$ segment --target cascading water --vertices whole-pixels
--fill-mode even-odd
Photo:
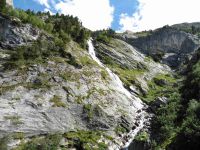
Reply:
[[[95,53],[93,43],[92,45],[92,41],[91,38],[88,42],[89,49],[89,53],[93,60],[97,62],[100,66],[105,68],[108,73],[110,77],[114,82],[116,85],[116,89],[124,94],[129,98],[134,99],[133,104],[136,108],[141,109],[142,109],[143,105],[141,101],[133,95],[125,88],[124,87],[122,82],[119,77],[108,68],[109,67],[104,66],[104,64],[97,58]],[[137,103],[136,101],[137,99]]]
[[[134,138],[137,134],[144,126],[144,122],[146,121],[145,116],[146,112],[143,110],[144,106],[144,105],[140,99],[136,97],[131,93],[124,87],[122,82],[118,76],[114,73],[107,67],[97,58],[95,53],[94,48],[92,41],[92,39],[90,39],[89,41],[88,39],[89,53],[93,60],[97,62],[101,67],[105,68],[113,82],[116,84],[116,90],[123,93],[125,95],[132,100],[133,104],[136,108],[136,109],[141,110],[137,115],[140,119],[141,120],[137,123],[140,125],[133,130],[131,130],[127,135],[126,133],[126,137],[129,137],[128,141],[122,146],[118,147],[118,149],[122,148],[126,150],[128,150],[129,145],[130,145]]]

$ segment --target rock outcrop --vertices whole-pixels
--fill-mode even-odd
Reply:
[[[172,67],[176,67],[180,65],[188,55],[189,55],[200,47],[200,41],[198,38],[198,36],[194,35],[184,32],[172,27],[166,26],[165,27],[158,29],[154,31],[150,31],[147,35],[143,36],[135,37],[129,35],[123,34],[123,36],[120,36],[121,38],[135,47],[141,52],[145,54],[149,55],[158,60],[160,59],[162,62]]]
[[[99,42],[94,40],[95,51],[98,61],[97,61],[89,55],[88,51],[80,47],[80,45],[72,40],[68,42],[62,51],[62,55],[53,55],[42,58],[42,61],[34,61],[28,64],[23,65],[18,68],[7,69],[2,67],[9,61],[10,56],[18,48],[22,46],[30,46],[41,38],[48,43],[54,42],[52,36],[44,31],[38,29],[29,24],[24,24],[16,18],[10,18],[0,14],[0,115],[0,138],[16,133],[23,133],[26,138],[54,133],[64,133],[72,131],[89,130],[99,130],[112,137],[110,141],[102,140],[113,148],[120,148],[125,145],[131,139],[135,132],[131,132],[142,124],[148,130],[152,114],[146,111],[147,105],[141,109],[137,105],[140,100],[140,96],[147,94],[149,82],[156,76],[162,74],[171,74],[172,72],[169,66],[176,67],[188,56],[190,56],[200,45],[198,37],[171,27],[166,27],[150,32],[144,36],[138,36],[131,32],[127,32],[118,36],[118,38],[113,38],[107,43]],[[116,87],[116,83],[112,78],[111,74],[118,75],[127,91],[132,97],[127,96],[121,89]],[[166,97],[158,97],[152,105],[152,110],[166,104],[168,100]],[[131,146],[135,149],[148,149],[149,145],[144,145],[140,142],[133,141]],[[148,55],[154,57],[160,55],[162,63],[156,62],[151,58],[145,56]],[[158,86],[165,86],[167,83],[163,80],[154,80]],[[99,58],[102,64],[98,63]]]
[[[76,43],[72,41],[68,43],[63,57],[55,56],[46,59],[42,62],[36,62],[30,65],[10,69],[12,70],[0,69],[0,76],[0,139],[14,133],[23,133],[25,137],[45,135],[51,133],[63,133],[71,131],[84,130],[102,130],[114,137],[113,142],[118,138],[116,131],[119,127],[126,130],[122,132],[129,132],[137,123],[138,112],[141,112],[138,107],[134,99],[130,98],[121,91],[116,89],[116,85],[110,78],[106,70],[93,61],[87,51],[83,49]],[[0,15],[0,27],[1,43],[0,47],[1,65],[9,61],[9,56],[17,47],[22,46],[30,45],[39,38],[45,37],[45,40],[51,42],[52,37],[38,29],[28,24],[22,24],[20,20],[16,21]],[[146,81],[157,73],[164,73],[169,71],[169,68],[156,63],[151,60],[143,63],[145,56],[136,51],[132,46],[120,40],[113,40],[117,42],[119,47],[124,47],[124,49],[112,49],[108,56],[111,59],[117,64],[123,65],[127,68],[136,69],[149,69],[145,76],[141,76],[141,80],[146,86]],[[105,44],[99,43],[100,46],[105,47],[105,54],[108,50]],[[116,142],[123,146],[123,138]],[[135,94],[136,101],[140,98]],[[148,63],[150,68],[144,67]],[[133,87],[132,92],[137,92]]]
[[[101,43],[97,42],[95,47],[96,47],[97,56],[106,64],[111,67],[113,71],[118,73],[120,77],[125,78],[127,78],[128,83],[129,82],[126,86],[135,93],[141,93],[145,94],[148,90],[148,87],[147,82],[151,80],[153,78],[158,74],[165,74],[170,72],[170,68],[168,66],[157,63],[150,58],[146,57],[135,48],[129,44],[121,40],[117,39],[112,39],[110,43],[108,44]],[[123,70],[125,70],[124,75],[125,76],[122,75]],[[128,72],[127,70],[132,70],[132,72]],[[128,77],[131,76],[133,77]]]
[[[11,49],[16,47],[19,46],[25,45],[30,43],[33,41],[37,40],[38,36],[39,38],[40,31],[37,29],[32,27],[32,25],[28,24],[22,24],[20,20],[17,18],[9,18],[6,16],[0,14],[0,40],[1,38],[0,44],[0,48],[5,49]]]

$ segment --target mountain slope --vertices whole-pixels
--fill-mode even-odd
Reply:
[[[152,57],[157,61],[161,61],[169,66],[177,68],[191,53],[198,49],[200,45],[200,40],[199,42],[198,36],[178,30],[174,27],[165,26],[165,27],[158,29],[154,31],[150,31],[144,34],[147,34],[143,36],[139,35],[138,37],[131,37],[130,34],[126,34],[119,36],[122,38],[127,42],[134,46],[134,47],[138,48],[138,50]]]
[[[47,13],[36,13],[29,11],[24,11],[11,8],[0,14],[0,121],[0,149],[10,149],[14,148],[18,150],[35,149],[68,149],[72,148],[79,149],[140,149],[177,149],[182,148],[181,141],[188,140],[192,141],[185,144],[186,148],[198,149],[199,111],[199,51],[199,41],[198,36],[178,30],[173,27],[165,27],[153,31],[137,33],[128,32],[116,35],[111,29],[91,33],[88,29],[85,29],[76,17],[60,15],[51,15]],[[170,69],[170,67],[181,70],[181,74]],[[180,67],[183,62],[187,67],[185,71]],[[191,138],[194,132],[197,140]]]
[[[54,33],[54,31],[47,33],[45,28],[47,24],[42,26],[42,30],[29,23],[27,24],[17,18],[13,18],[5,15],[1,15],[1,26],[3,30],[1,30],[1,63],[0,82],[1,86],[0,90],[1,118],[0,135],[2,139],[8,136],[12,136],[14,141],[9,142],[10,148],[20,144],[20,139],[29,138],[33,136],[38,136],[38,138],[43,135],[71,132],[78,136],[79,132],[87,134],[94,131],[102,131],[97,133],[103,136],[104,144],[120,147],[125,144],[126,138],[120,138],[121,133],[126,135],[133,128],[138,126],[138,118],[141,112],[140,107],[136,106],[139,99],[137,89],[132,86],[132,91],[137,94],[132,99],[126,95],[116,87],[115,81],[111,79],[108,72],[104,68],[100,66],[90,57],[88,52],[81,43],[76,43],[79,41],[79,37],[66,38],[63,32]],[[129,58],[120,66],[130,66],[129,71],[124,69],[124,73],[131,73],[145,69],[144,75],[138,78],[138,84],[140,79],[145,92],[148,90],[147,80],[160,73],[170,73],[170,69],[167,67],[154,62],[138,52],[131,46],[124,42],[113,38],[113,42],[117,42],[119,47],[124,47],[121,51],[112,49],[112,52],[116,54],[115,56],[108,56],[109,59],[123,60],[125,58]],[[88,146],[86,142],[80,145],[75,141],[73,142],[82,147]],[[53,21],[61,18],[58,16],[51,16]],[[90,143],[92,147],[100,143],[96,141]],[[134,74],[130,76],[130,81],[135,81]],[[69,31],[69,34],[74,34],[74,31]],[[107,49],[106,45],[99,43]],[[160,69],[155,69],[151,72],[152,69],[156,67]],[[31,13],[31,16],[39,19]],[[67,143],[65,147],[71,147]],[[60,34],[56,39],[56,34]],[[66,16],[64,20],[69,18]],[[128,55],[124,51],[128,51]],[[70,139],[62,137],[66,140]],[[146,58],[146,62],[143,62]]]

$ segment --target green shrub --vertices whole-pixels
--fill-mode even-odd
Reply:
[[[143,131],[144,132],[140,132],[135,138],[136,141],[144,141],[144,142],[148,140],[149,138],[149,136],[147,132]]]
[[[0,141],[0,150],[8,150],[8,146],[7,145],[9,141],[9,138],[7,137],[3,137],[5,138],[1,138]]]
[[[106,29],[108,30],[100,30],[93,33],[93,36],[96,38],[94,39],[100,42],[109,43],[112,37],[113,38],[115,35],[115,31],[111,29]]]
[[[103,135],[105,137],[103,138],[110,139],[109,137],[105,135],[102,131],[85,131],[79,130],[81,131],[73,132],[69,132],[65,134],[64,135],[65,139],[66,137],[70,142],[68,143],[71,143],[71,146],[70,145],[68,146],[73,148],[74,147],[78,149],[91,150],[105,150],[109,147],[104,143],[99,141]]]
[[[59,144],[61,140],[62,136],[58,134],[54,134],[56,135],[48,135],[44,138],[34,138],[30,141],[27,142],[27,143],[19,145],[18,147],[13,150],[57,150],[59,148]]]
[[[54,97],[49,101],[53,103],[53,107],[66,107],[66,104],[62,102],[60,97],[56,95],[54,95]]]
[[[29,64],[42,63],[46,58],[58,56],[62,57],[64,49],[63,45],[55,45],[58,44],[53,42],[55,41],[47,41],[40,38],[31,45],[23,46],[16,48],[15,52],[11,53],[10,60],[5,63],[4,66],[5,69],[12,69],[18,67],[29,65]]]
[[[176,82],[176,80],[173,76],[166,74],[158,74],[158,75],[154,77],[151,81],[148,82],[148,85],[149,89],[147,94],[142,96],[142,100],[147,103],[150,103],[154,101],[157,97],[161,97],[165,96],[166,97],[170,97],[170,96],[173,92],[177,92],[178,89],[174,87],[173,87]]]
[[[87,112],[87,116],[89,120],[92,119],[94,114],[93,113],[93,109],[91,104],[86,104],[83,106],[83,110],[86,114]]]
[[[0,12],[4,11],[2,10],[5,9],[6,5],[6,0],[1,0],[0,7]]]
[[[12,134],[12,138],[15,139],[23,139],[25,136],[23,132],[16,132]]]
[[[20,120],[22,118],[20,116],[10,115],[8,116],[4,116],[5,121],[6,120],[10,120],[13,125],[17,125],[22,124],[24,123]]]
[[[9,8],[5,8],[7,9],[2,9],[2,12],[6,15],[19,18],[22,22],[23,23],[28,23],[34,26],[35,27],[42,29],[54,35],[54,37],[57,37],[61,40],[56,40],[56,44],[57,44],[63,47],[64,44],[68,43],[71,39],[71,38],[79,44],[82,48],[86,48],[87,41],[90,36],[90,31],[86,29],[82,26],[82,24],[77,17],[75,17],[67,15],[61,15],[55,14],[57,15],[51,15],[48,13],[41,13],[43,12],[35,13],[34,12],[29,10],[25,11],[24,10]],[[0,8],[1,11],[1,7],[4,7],[4,3],[1,3]],[[43,16],[46,16],[47,18],[46,20],[42,20]]]
[[[127,130],[123,127],[120,125],[119,125],[115,128],[115,132],[118,134],[122,134],[126,132]]]
[[[108,74],[106,70],[102,70],[101,73],[101,77],[104,81],[105,80],[108,78]]]

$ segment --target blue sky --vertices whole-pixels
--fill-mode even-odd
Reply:
[[[138,1],[134,0],[110,0],[111,5],[113,5],[115,9],[114,16],[114,21],[112,23],[112,28],[116,30],[120,30],[120,24],[119,26],[120,19],[120,15],[124,13],[125,13],[130,16],[135,12],[139,4]]]
[[[114,7],[113,20],[110,25],[111,27],[112,28],[116,30],[120,30],[120,23],[119,25],[120,20],[120,16],[122,13],[126,13],[126,14],[131,16],[136,10],[138,5],[139,5],[137,0],[110,0],[109,3],[111,4],[109,5]],[[20,8],[25,10],[29,9],[37,11],[44,11],[47,7],[38,2],[40,0],[14,0],[14,4],[16,8]],[[52,2],[49,0],[50,8],[47,8],[54,13],[57,12],[55,8],[52,5],[51,7]],[[56,3],[60,2],[58,0],[54,0],[55,4]]]
[[[49,11],[53,13],[59,12],[60,13],[73,15],[78,17],[82,22],[84,26],[89,29],[94,30],[104,29],[110,27],[120,32],[130,30],[134,32],[139,31],[159,28],[165,25],[170,25],[178,23],[187,22],[199,22],[200,20],[199,16],[200,12],[199,5],[200,7],[200,0],[13,0],[16,8],[27,9],[38,11]]]

